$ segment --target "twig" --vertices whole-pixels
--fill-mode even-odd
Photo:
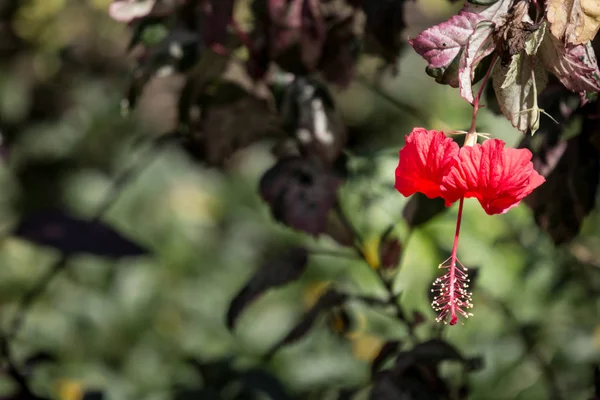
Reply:
[[[387,293],[388,297],[388,304],[394,307],[395,316],[406,325],[408,333],[411,339],[416,343],[419,341],[414,331],[414,327],[412,323],[405,314],[403,309],[397,300],[397,294],[393,291],[392,282],[388,280],[380,273],[381,265],[378,265],[374,272]],[[364,243],[359,233],[346,215],[339,202],[336,202],[335,209],[341,221],[352,233],[356,240],[353,244],[353,247],[358,256],[364,261],[371,271],[373,271],[362,248],[362,243]]]
[[[20,390],[19,394],[20,398],[31,399],[35,399],[38,397],[35,396],[30,388],[26,378],[17,368],[12,358],[11,352],[9,346],[8,341],[2,340],[0,343],[0,353],[4,360],[3,370],[16,382]]]

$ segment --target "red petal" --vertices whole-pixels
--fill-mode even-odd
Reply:
[[[505,213],[511,208],[517,206],[519,202],[546,180],[536,172],[531,161],[532,155],[530,151],[525,149],[504,148],[505,143],[499,139],[486,140],[482,145],[477,144],[472,147],[464,147],[459,150],[459,160],[451,171],[443,180],[442,187],[443,196],[448,204],[461,197],[476,197],[488,215]]]
[[[423,128],[414,128],[406,140],[406,144],[399,153],[400,158],[395,173],[395,188],[403,195],[407,197],[417,192],[422,193],[430,198],[440,197],[442,180],[456,162],[459,151],[459,145],[441,131],[428,131]]]

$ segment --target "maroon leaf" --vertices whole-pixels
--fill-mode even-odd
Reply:
[[[400,261],[400,257],[402,252],[402,246],[398,239],[392,237],[388,237],[383,239],[380,245],[379,250],[381,268],[386,269],[393,269],[397,267]]]
[[[432,340],[418,344],[410,351],[410,355],[414,358],[415,361],[421,363],[436,364],[442,361],[465,361],[465,359],[451,344],[439,339],[430,339]]]
[[[419,193],[415,193],[410,199],[404,208],[403,212],[403,216],[409,226],[414,228],[426,223],[433,218],[446,210],[444,200],[440,198],[430,199]]]
[[[458,70],[454,64],[464,56],[461,68],[465,74],[471,75],[471,69],[475,68],[477,63],[492,51],[488,42],[489,28],[495,24],[505,23],[501,17],[508,12],[513,0],[499,0],[488,6],[483,6],[468,4],[456,15],[444,22],[427,29],[409,42],[414,49],[419,54],[428,62],[427,73],[435,77],[443,76],[446,70],[452,69],[452,75],[446,76],[443,82],[455,87],[459,87]],[[482,24],[478,34],[472,38],[469,53],[462,55],[478,25],[487,20],[490,24]],[[466,85],[464,92],[469,93],[469,89]]]
[[[114,258],[149,254],[147,250],[126,238],[111,228],[97,221],[80,219],[69,215],[62,211],[54,210],[36,212],[24,217],[14,231],[14,235],[40,245],[52,247],[67,255],[76,254],[90,254]]]
[[[404,399],[413,400],[414,398],[411,394],[406,392],[399,387],[398,383],[391,373],[387,372],[378,376],[373,385],[369,399],[372,400],[391,400]],[[430,399],[430,397],[426,397],[426,399]]]
[[[322,53],[318,67],[323,73],[326,80],[344,87],[349,85],[354,75],[356,63],[358,56],[358,51],[357,39],[354,33],[353,28],[355,20],[353,14],[342,20],[334,22],[332,26],[328,30]]]
[[[327,226],[327,216],[335,204],[337,195],[337,189],[341,182],[340,179],[327,170],[316,160],[298,157],[292,157],[281,160],[264,174],[260,182],[260,192],[263,198],[270,206],[273,217],[279,221],[295,229],[303,231],[316,236],[324,232]]]
[[[328,291],[320,297],[316,304],[306,313],[301,321],[281,340],[273,346],[267,354],[267,359],[277,352],[282,347],[293,343],[305,336],[310,330],[321,313],[344,304],[348,297],[344,294],[336,291],[332,289]]]
[[[409,44],[428,62],[428,67],[434,69],[447,69],[459,55],[481,19],[477,14],[469,12],[461,11],[458,15],[451,17],[448,21],[432,27],[426,30],[413,39],[409,40]],[[458,78],[451,80],[449,84],[454,87],[458,86]]]
[[[460,59],[458,76],[461,96],[471,103],[474,101],[472,86],[475,76],[475,72],[477,67],[481,61],[495,50],[495,45],[492,35],[494,31],[495,25],[488,21],[482,21],[477,26],[473,33],[469,38]]]
[[[291,248],[285,253],[269,261],[260,268],[249,280],[231,302],[227,314],[226,322],[229,329],[233,328],[237,319],[241,313],[249,304],[257,299],[268,290],[285,285],[299,278],[306,268],[308,259],[308,254],[305,248]]]
[[[275,136],[281,133],[280,121],[277,115],[270,109],[267,101],[255,96],[236,84],[223,82],[209,95],[201,96],[201,99],[188,99],[189,103],[184,106],[183,96],[180,100],[184,113],[188,114],[194,100],[201,106],[202,112],[200,119],[192,122],[193,133],[188,137],[184,147],[195,157],[210,165],[221,166],[237,151],[265,138],[271,136]]]
[[[252,51],[246,65],[249,75],[256,80],[262,79],[268,70],[271,59],[270,51],[272,39],[270,34],[271,28],[271,22],[269,17],[268,0],[254,0],[251,6],[251,10],[255,20],[254,27],[250,33],[250,37],[252,45]]]
[[[378,252],[379,256],[379,266],[383,269],[394,274],[395,269],[399,263],[402,250],[402,245],[398,239],[392,236],[392,234],[395,224],[391,224],[380,236]]]
[[[304,68],[309,71],[314,70],[318,64],[326,37],[326,30],[319,4],[319,0],[268,0],[268,10],[271,41],[270,55],[272,59],[277,59],[295,46],[299,47],[301,63]]]
[[[598,64],[591,43],[584,45],[575,45],[565,44],[558,40],[551,34],[547,33],[543,40],[538,53],[545,67],[557,77],[564,86],[575,93],[580,93],[583,97],[587,91],[600,91],[600,72],[598,68]]]
[[[204,8],[206,16],[205,24],[203,28],[204,43],[209,46],[212,44],[217,43],[222,44],[227,36],[227,29],[231,21],[234,7],[234,0],[209,0]]]
[[[442,361],[458,361],[468,368],[472,360],[466,359],[450,344],[440,339],[434,339],[418,344],[411,350],[399,352],[393,367],[376,373],[373,377],[374,383],[370,398],[374,400],[389,399],[442,399],[450,398],[450,388],[439,375],[438,366]],[[392,345],[389,350],[394,350]]]
[[[540,173],[545,174],[546,182],[524,200],[533,210],[537,224],[549,234],[556,245],[568,242],[576,236],[584,219],[594,207],[598,184],[600,180],[599,170],[600,166],[598,151],[592,142],[592,137],[599,128],[597,120],[585,118],[580,135],[565,142],[556,141],[554,146],[543,153],[534,153],[534,164]],[[535,159],[546,157],[543,161]]]
[[[406,0],[381,0],[377,1],[367,0],[354,3],[355,7],[362,3],[362,8],[366,16],[366,33],[373,37],[377,44],[380,46],[383,58],[388,62],[394,62],[405,40],[401,37],[401,33],[404,29],[406,25],[404,8]]]
[[[375,375],[383,365],[387,361],[397,352],[401,345],[401,342],[397,340],[392,340],[385,343],[384,344],[377,355],[374,359],[371,366],[371,376],[375,376]]]

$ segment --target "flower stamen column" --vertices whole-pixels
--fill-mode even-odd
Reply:
[[[473,315],[465,310],[473,308],[472,299],[472,293],[468,291],[469,283],[467,272],[467,268],[458,260],[457,255],[458,245],[464,202],[464,196],[459,199],[459,206],[454,239],[451,256],[446,260],[440,264],[438,268],[445,268],[449,271],[434,281],[432,292],[437,294],[432,303],[432,307],[439,313],[436,321],[446,323],[449,316],[448,324],[455,325],[459,320],[458,315],[462,315],[466,318]],[[477,140],[477,133],[474,132],[474,123],[466,136],[464,146],[473,146]],[[476,104],[474,112],[479,108]]]
[[[460,262],[457,257],[458,242],[462,217],[464,198],[460,198],[456,228],[452,252],[451,256],[438,267],[441,268],[447,268],[448,272],[434,281],[432,292],[439,292],[432,303],[432,306],[439,314],[435,321],[439,322],[443,321],[445,322],[450,315],[449,325],[455,325],[458,321],[459,314],[467,318],[473,315],[465,310],[473,307],[471,300],[472,295],[468,290],[468,285],[470,281],[466,272],[468,270]]]

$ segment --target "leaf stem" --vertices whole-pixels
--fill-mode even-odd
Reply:
[[[476,127],[477,117],[478,110],[483,107],[480,103],[483,91],[488,81],[492,71],[496,63],[498,56],[499,55],[495,54],[485,75],[483,79],[473,103],[473,110],[471,124],[466,136],[465,141],[465,146],[472,146],[476,143],[477,139]]]

